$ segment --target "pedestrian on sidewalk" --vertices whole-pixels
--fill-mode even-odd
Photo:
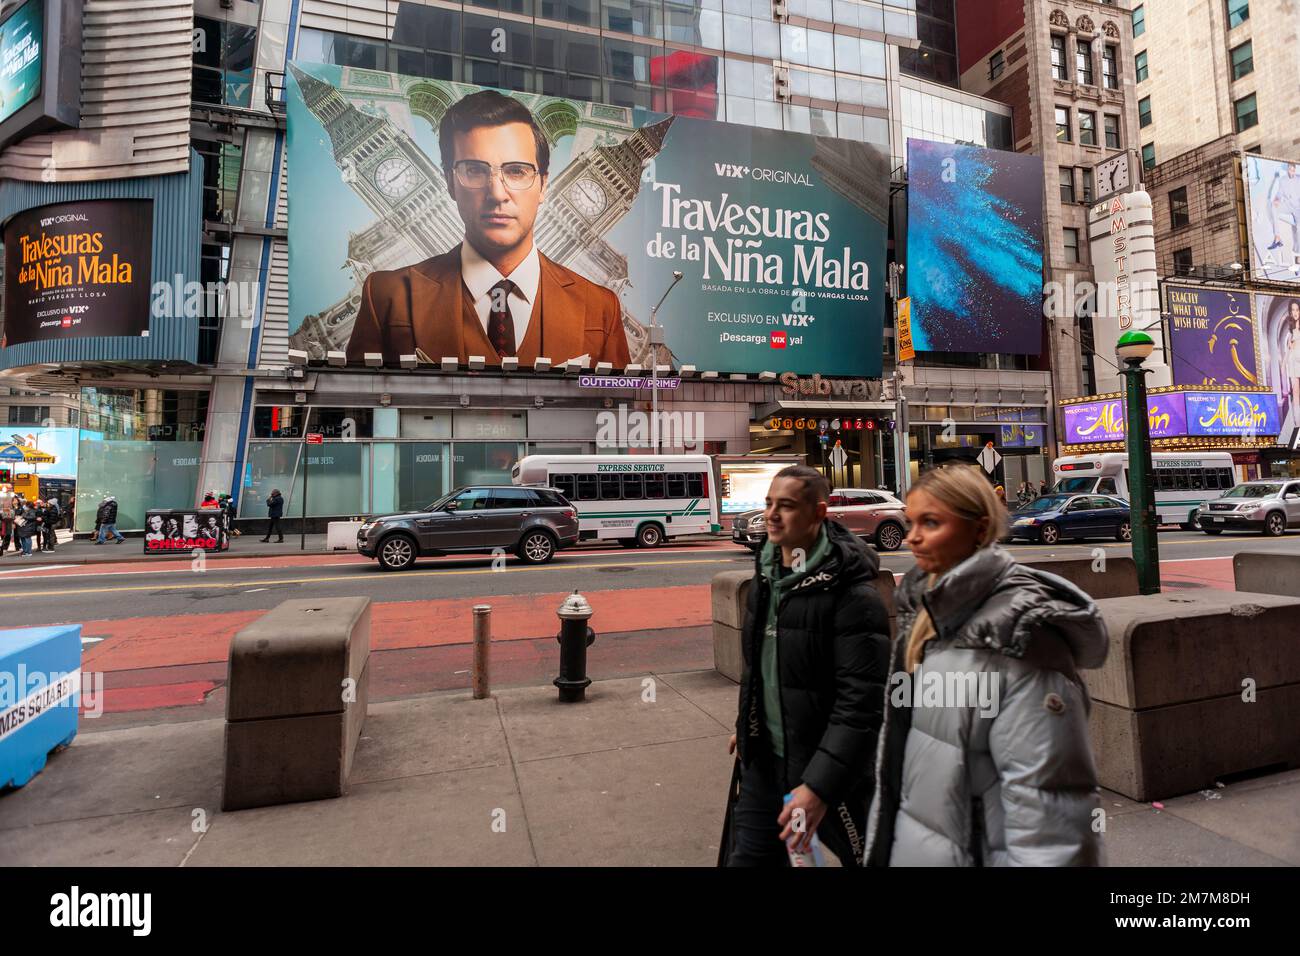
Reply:
[[[868,829],[867,866],[1022,866],[1102,865],[1104,853],[1093,819],[1100,802],[1086,723],[1090,702],[1076,669],[1101,667],[1109,647],[1106,629],[1094,601],[1062,578],[1019,564],[995,542],[1005,531],[1006,513],[984,477],[971,465],[947,465],[921,476],[905,502],[911,529],[906,540],[916,561],[895,592],[897,627],[891,654],[891,674]]]
[[[14,519],[18,541],[21,548],[21,557],[31,557],[33,553],[33,546],[32,542],[38,531],[38,517],[36,509],[32,505],[24,503],[18,509]]]
[[[16,529],[14,522],[17,502],[15,496],[10,492],[0,497],[0,557],[4,556],[12,543],[16,550],[20,547],[15,533]]]
[[[789,849],[806,850],[814,834],[847,866],[860,865],[863,856],[866,812],[871,797],[873,757],[882,716],[889,638],[889,618],[873,583],[880,559],[844,527],[825,518],[830,488],[820,472],[806,466],[790,466],[777,473],[768,492],[765,512],[767,541],[757,556],[753,581],[749,591],[742,640],[744,664],[740,686],[737,731],[728,744],[738,756],[739,791],[728,817],[733,846],[722,845],[728,866],[784,866],[789,864]]]
[[[1018,506],[1022,508],[1031,503],[1036,497],[1033,487],[1027,480],[1020,485],[1017,496],[1017,500]]]
[[[228,494],[224,494],[219,497],[223,513],[224,526],[229,536],[241,536],[241,531],[233,525],[236,517],[236,505],[233,497]]]
[[[266,502],[268,510],[268,526],[266,535],[261,541],[268,542],[273,532],[278,535],[278,543],[283,543],[284,539],[283,532],[280,528],[280,521],[283,515],[284,499],[278,489],[273,489]]]
[[[51,498],[44,502],[43,512],[40,513],[42,538],[40,546],[42,551],[49,552],[54,552],[56,548],[56,532],[62,516],[57,499]]]
[[[1042,497],[1048,494],[1048,487],[1047,483],[1044,478],[1044,480],[1040,480],[1038,492],[1038,497]]]
[[[106,496],[97,510],[96,519],[97,528],[95,545],[102,545],[109,533],[113,535],[117,544],[123,543],[125,539],[118,531],[116,527],[118,504],[115,496],[111,495]]]

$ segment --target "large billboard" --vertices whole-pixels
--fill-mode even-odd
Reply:
[[[1242,167],[1246,190],[1250,243],[1250,266],[1253,277],[1258,280],[1300,283],[1300,170],[1295,161],[1279,160],[1244,153]]]
[[[525,370],[544,357],[556,366],[575,358],[619,368],[651,362],[650,321],[662,328],[657,361],[725,372],[787,371],[872,378],[881,374],[888,163],[884,150],[861,143],[733,125],[533,94],[504,93],[470,85],[330,65],[292,64],[288,94],[290,346],[322,359],[329,350],[345,352],[349,363],[437,367],[447,357],[463,365],[480,356],[490,368],[511,357]]]
[[[138,199],[115,199],[63,203],[32,208],[13,216],[4,228],[5,266],[4,278],[5,310],[2,344],[6,346],[54,339],[149,335],[153,201]]]
[[[41,87],[44,15],[43,0],[29,0],[12,12],[0,25],[0,124],[39,95]]]
[[[913,348],[917,351],[1040,354],[1042,347],[1043,311],[1043,170],[1041,157],[975,147],[908,139],[908,223],[906,288],[911,299]]]
[[[1300,297],[1255,294],[1255,315],[1258,328],[1259,362],[1263,377],[1261,383],[1270,389],[1278,401],[1281,417],[1280,442],[1294,448],[1300,437]]]
[[[1164,308],[1174,385],[1229,387],[1253,387],[1261,385],[1255,327],[1250,296],[1242,292],[1200,287],[1166,285],[1164,291]]]

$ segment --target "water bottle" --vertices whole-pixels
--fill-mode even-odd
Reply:
[[[795,841],[804,834],[793,833],[787,842],[787,849],[791,866],[796,868],[803,867],[824,867],[825,865],[820,842],[816,834],[813,834],[809,848],[803,851],[796,851],[794,847]],[[784,796],[783,802],[787,804],[793,800],[793,794],[789,793]]]

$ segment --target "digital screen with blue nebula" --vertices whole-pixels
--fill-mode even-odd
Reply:
[[[1041,158],[1012,152],[909,139],[908,235],[905,280],[912,304],[912,334],[915,351],[1039,354],[1042,348],[1043,268],[1043,168]]]

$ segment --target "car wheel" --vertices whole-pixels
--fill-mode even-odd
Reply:
[[[878,551],[895,551],[901,546],[903,538],[903,528],[894,522],[884,522],[877,530],[875,538],[875,544]]]
[[[1287,526],[1287,521],[1285,516],[1280,512],[1271,512],[1266,518],[1264,523],[1263,534],[1270,537],[1277,537],[1281,536],[1285,533]]]
[[[1039,534],[1039,539],[1043,544],[1053,545],[1058,543],[1061,537],[1059,527],[1055,524],[1050,522],[1041,526]]]
[[[543,564],[549,562],[553,557],[556,551],[555,540],[547,531],[535,530],[525,534],[517,549],[517,555],[525,562],[531,564]]]
[[[394,534],[384,539],[380,544],[377,557],[380,568],[386,571],[399,571],[408,569],[414,564],[419,551],[415,541],[407,535],[401,534]]]
[[[1131,520],[1124,520],[1119,524],[1116,536],[1117,541],[1127,542],[1132,540]]]
[[[638,530],[637,541],[639,547],[648,548],[653,548],[657,547],[662,543],[663,537],[662,529],[656,524],[645,524]]]

